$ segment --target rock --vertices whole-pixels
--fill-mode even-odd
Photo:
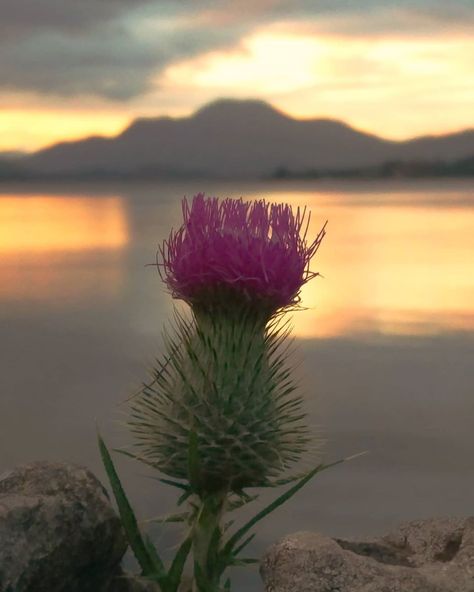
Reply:
[[[112,508],[105,490],[93,474],[83,467],[67,464],[44,462],[37,462],[19,467],[0,476],[0,592],[100,592],[116,571],[127,546],[119,519]]]
[[[262,560],[260,570],[267,592],[474,592],[474,518],[460,519],[445,518],[416,521],[405,524],[382,538],[362,542],[329,538],[313,532],[301,532],[287,536],[268,549]]]

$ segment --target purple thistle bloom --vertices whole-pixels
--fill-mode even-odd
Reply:
[[[182,299],[192,305],[205,305],[215,300],[214,296],[234,296],[238,299],[262,305],[272,313],[279,309],[298,304],[300,289],[304,283],[319,274],[309,271],[309,262],[317,250],[325,234],[324,225],[314,241],[308,245],[306,237],[309,220],[305,210],[296,209],[296,215],[288,204],[269,204],[263,200],[245,203],[242,199],[229,199],[207,198],[202,192],[193,197],[191,205],[184,198],[182,206],[184,222],[177,231],[172,231],[168,240],[164,241],[158,253],[158,268],[173,297]]]

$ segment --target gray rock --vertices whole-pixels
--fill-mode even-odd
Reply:
[[[118,517],[111,506],[106,491],[92,473],[80,466],[46,462],[37,462],[19,467],[0,476],[0,592],[99,592],[107,583],[117,567],[127,546]]]
[[[260,569],[266,592],[474,592],[474,518],[460,519],[442,518],[410,522],[381,538],[362,542],[329,538],[313,532],[301,532],[287,536],[268,549],[262,560]]]

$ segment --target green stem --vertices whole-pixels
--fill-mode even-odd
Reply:
[[[220,579],[219,566],[217,561],[222,539],[222,518],[225,511],[225,505],[227,497],[226,493],[220,492],[213,494],[204,494],[199,501],[199,506],[193,527],[192,539],[194,563],[194,575],[192,592],[219,592],[220,588],[219,583]]]

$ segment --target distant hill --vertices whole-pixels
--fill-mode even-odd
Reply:
[[[14,160],[19,159],[24,157],[28,153],[21,151],[0,151],[0,160]]]
[[[329,119],[293,119],[261,101],[219,100],[204,107],[188,118],[174,118],[167,117],[138,119],[115,138],[93,137],[77,141],[60,143],[14,161],[31,175],[42,176],[104,177],[113,176],[194,177],[249,178],[274,176],[280,170],[299,171],[360,169],[381,166],[386,162],[434,161],[453,161],[474,155],[474,130],[440,136],[429,136],[401,142],[387,140],[352,128],[344,123]]]

